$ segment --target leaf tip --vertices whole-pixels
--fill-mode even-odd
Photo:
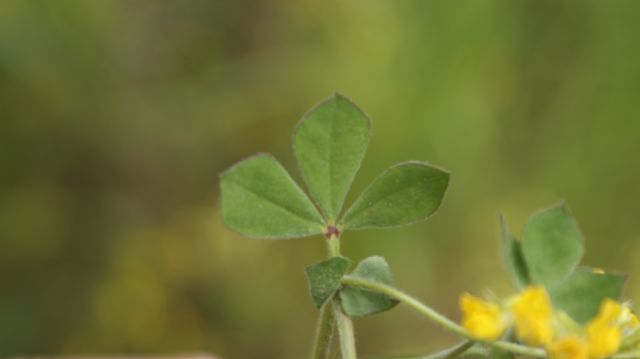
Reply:
[[[219,174],[219,178],[222,178],[226,176],[235,169],[240,166],[252,160],[258,159],[261,158],[268,158],[275,159],[275,157],[271,154],[267,152],[257,152],[238,161],[230,166],[224,170]]]

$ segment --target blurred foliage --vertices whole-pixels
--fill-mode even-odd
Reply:
[[[290,147],[291,128],[306,110],[336,89],[354,99],[373,119],[373,140],[348,202],[385,167],[405,159],[427,160],[452,171],[452,185],[441,211],[428,222],[401,229],[356,232],[344,238],[343,250],[356,261],[374,253],[386,256],[400,286],[457,319],[456,295],[463,290],[478,292],[490,287],[507,294],[510,290],[498,260],[498,212],[502,209],[517,234],[530,211],[566,197],[587,239],[587,263],[631,273],[628,297],[640,298],[640,165],[640,45],[640,1],[498,0],[488,1],[296,1],[8,0],[0,2],[0,356],[20,354],[210,351],[231,358],[305,358],[317,315],[305,282],[303,268],[325,257],[322,238],[276,242],[248,240],[224,229],[218,211],[218,174],[231,164],[257,151],[272,152],[291,170],[295,165]],[[426,351],[456,340],[401,307],[388,313],[357,321],[359,351],[364,355]]]

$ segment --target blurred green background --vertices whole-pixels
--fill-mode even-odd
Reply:
[[[304,266],[325,257],[323,238],[283,241],[252,241],[229,232],[222,226],[218,206],[218,174],[231,164],[258,151],[272,152],[299,179],[290,145],[292,127],[307,109],[336,90],[354,99],[373,119],[373,138],[350,198],[387,166],[406,159],[426,160],[450,170],[454,176],[441,212],[427,222],[405,228],[351,233],[344,236],[344,252],[356,260],[372,254],[384,255],[395,270],[397,285],[457,319],[457,297],[462,290],[480,294],[488,288],[503,296],[512,291],[498,259],[498,213],[502,210],[517,234],[531,212],[566,198],[586,235],[588,264],[631,273],[627,297],[640,299],[640,1],[466,0],[300,1],[5,0],[0,3],[0,354],[161,353],[208,351],[230,358],[306,358],[316,320],[303,272]],[[457,340],[401,306],[391,312],[356,321],[358,346],[363,356],[427,351]]]

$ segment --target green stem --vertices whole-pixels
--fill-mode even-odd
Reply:
[[[447,318],[441,314],[412,297],[393,287],[383,284],[351,276],[344,276],[341,282],[345,285],[367,289],[382,293],[401,302],[411,307],[426,317],[452,332],[472,340],[472,338],[465,328]],[[543,358],[546,357],[546,353],[543,349],[530,347],[505,341],[492,341],[485,344],[509,351],[513,353],[533,357]]]
[[[321,307],[319,320],[317,326],[313,352],[313,359],[329,359],[334,327],[334,311],[331,302],[327,302]]]
[[[341,355],[342,359],[357,359],[354,332],[353,324],[350,318],[345,314],[341,310],[339,301],[336,298],[333,302],[334,305],[335,317],[338,329],[340,340]]]
[[[424,359],[452,359],[457,358],[461,355],[467,352],[475,343],[470,339],[453,347],[431,355]]]
[[[337,324],[341,350],[343,359],[356,359],[355,339],[354,334],[353,324],[350,318],[344,314],[340,308],[340,304],[337,299],[326,302],[322,308],[318,322],[314,344],[313,355],[313,359],[327,359],[330,354],[330,347],[333,331],[334,322]],[[340,237],[336,235],[331,235],[327,241],[329,257],[333,257],[340,256]]]
[[[443,359],[453,359],[457,358],[466,352],[470,347],[474,345],[474,341],[466,341],[468,342],[462,344],[458,347],[455,348],[450,352],[443,356]]]
[[[340,256],[340,238],[334,235],[332,235],[327,241],[328,246],[329,256],[332,257]]]

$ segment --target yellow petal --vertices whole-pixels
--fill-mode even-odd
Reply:
[[[538,346],[545,346],[550,344],[554,334],[551,322],[553,311],[550,299],[545,289],[540,286],[532,286],[524,290],[513,302],[512,307],[515,322],[516,334],[519,339],[531,345]]]
[[[499,306],[497,304],[485,301],[480,298],[471,295],[467,293],[463,293],[460,298],[459,305],[463,314],[462,325],[474,338],[482,340],[495,340],[499,338],[506,328],[506,324]]]
[[[587,335],[589,348],[590,358],[595,359],[599,359],[607,357],[617,352],[619,348],[622,334],[620,329],[614,326],[597,323],[587,325]]]
[[[617,352],[619,348],[622,335],[619,325],[620,319],[624,312],[624,308],[620,304],[613,300],[609,299],[605,299],[601,304],[599,311],[595,318],[588,322],[586,327],[587,337],[589,345],[590,357],[594,359],[604,358]]]
[[[573,335],[554,341],[547,349],[550,359],[589,359],[589,349],[585,340],[580,337],[575,335]]]
[[[604,323],[611,324],[619,318],[623,312],[623,308],[620,304],[615,301],[611,299],[607,298],[602,302],[597,316],[594,320],[603,322]]]

